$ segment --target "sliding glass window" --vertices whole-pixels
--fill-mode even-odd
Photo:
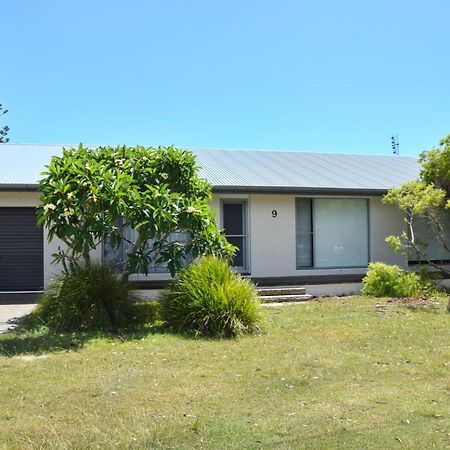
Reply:
[[[121,242],[117,246],[113,246],[111,241],[109,238],[104,241],[103,248],[103,261],[120,271],[125,269],[128,258],[128,254],[131,250],[138,236],[136,230],[128,227],[124,229],[124,226],[121,219],[115,222],[115,226],[119,227],[123,233],[126,240]],[[167,237],[167,242],[176,243],[181,247],[186,246],[190,239],[190,234],[186,232],[173,232]],[[163,263],[157,264],[154,260],[148,268],[148,273],[168,273],[167,263]],[[150,253],[154,242],[154,240],[147,241],[146,251]],[[187,264],[193,260],[189,255],[183,262]]]
[[[368,199],[328,198],[309,199],[299,197],[296,201],[296,208],[297,268],[330,268],[363,267],[368,264],[369,257],[368,216]]]
[[[439,217],[441,223],[443,228],[441,232],[434,226],[428,222],[425,218],[421,217],[416,218],[414,225],[414,231],[416,243],[430,260],[438,264],[448,264],[450,261],[450,252],[447,251],[443,242],[444,242],[449,249],[450,245],[450,211],[444,211]],[[411,249],[408,262],[410,264],[419,264],[424,261],[424,258],[417,252]],[[440,240],[438,237],[440,232]]]

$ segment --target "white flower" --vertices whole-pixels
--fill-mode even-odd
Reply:
[[[189,206],[187,209],[187,213],[193,213],[197,211],[193,206]]]
[[[71,208],[64,208],[64,216],[67,217],[71,216],[72,212]]]
[[[168,174],[166,173],[161,173],[160,175],[163,179],[167,179],[168,178]]]
[[[55,210],[56,208],[56,207],[53,203],[49,203],[44,206],[44,208],[43,208],[45,213],[48,213],[49,210]]]
[[[69,192],[67,195],[67,196],[69,200],[73,198],[74,194],[74,192]]]

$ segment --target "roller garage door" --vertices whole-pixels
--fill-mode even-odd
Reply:
[[[0,291],[30,291],[41,290],[43,285],[43,229],[36,226],[36,216],[34,208],[0,208]]]

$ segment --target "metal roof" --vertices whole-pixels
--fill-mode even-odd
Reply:
[[[305,192],[380,193],[418,177],[420,167],[417,159],[412,157],[341,154],[300,152],[246,150],[190,149],[196,155],[201,175],[211,183],[216,191],[277,192]],[[0,144],[0,190],[13,189],[17,190],[28,189],[36,189],[40,175],[52,156],[61,154],[63,145],[49,144],[9,144]]]

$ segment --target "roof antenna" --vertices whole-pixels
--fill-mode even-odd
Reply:
[[[399,156],[399,146],[398,137],[397,133],[394,137],[394,135],[391,135],[391,146],[393,150],[393,154]]]

